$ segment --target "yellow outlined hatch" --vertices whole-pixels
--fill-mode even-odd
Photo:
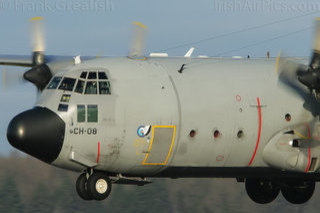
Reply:
[[[176,126],[172,125],[155,125],[157,126],[152,126],[152,136],[147,155],[142,163],[144,165],[166,165],[171,154],[173,148],[175,137],[176,130]]]

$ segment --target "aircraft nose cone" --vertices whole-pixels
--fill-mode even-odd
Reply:
[[[10,144],[14,147],[22,151],[47,163],[50,163],[56,160],[61,151],[64,139],[65,131],[65,122],[56,114],[50,110],[46,108],[37,107],[30,110],[24,112],[16,116],[10,123],[8,127],[7,134],[7,138]]]

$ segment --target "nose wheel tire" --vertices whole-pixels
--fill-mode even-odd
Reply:
[[[87,178],[85,173],[83,174],[81,174],[78,178],[76,182],[76,190],[79,196],[80,197],[84,200],[92,200],[92,196],[90,194],[87,189]]]
[[[89,193],[92,197],[95,201],[96,200],[100,201],[105,199],[110,195],[112,186],[111,181],[108,176],[103,173],[95,172],[94,172],[89,178],[87,182],[87,188]]]

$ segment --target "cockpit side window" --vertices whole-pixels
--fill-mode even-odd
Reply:
[[[98,122],[98,106],[96,105],[88,105],[87,108],[87,122],[91,123],[94,122]]]
[[[77,105],[77,113],[78,111],[77,115],[77,119],[79,123],[85,122],[86,111],[85,106],[86,105]]]
[[[88,81],[86,86],[85,93],[86,94],[97,94],[97,82],[95,81]]]
[[[63,77],[54,77],[50,83],[49,84],[47,88],[48,89],[56,89],[58,86],[62,78]]]
[[[99,81],[99,94],[111,94],[110,89],[110,83],[107,81]]]
[[[85,83],[84,81],[80,80],[79,79],[75,89],[75,92],[78,93],[82,94],[84,89]]]
[[[72,78],[66,78],[68,77],[64,78],[62,82],[59,87],[60,90],[72,91],[74,87],[76,80]]]

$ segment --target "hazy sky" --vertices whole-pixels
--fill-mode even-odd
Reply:
[[[211,37],[265,24],[308,14],[302,17],[249,31],[222,37],[195,45],[195,55],[206,55],[215,56],[225,52],[226,56],[240,55],[265,56],[267,51],[270,51],[272,56],[276,55],[281,48],[287,55],[298,56],[309,56],[312,46],[312,29],[306,29],[314,24],[315,17],[320,16],[320,2],[315,0],[185,0],[95,0],[0,0],[0,54],[30,54],[29,23],[29,18],[36,16],[44,16],[46,21],[47,43],[47,53],[65,55],[107,55],[120,56],[127,55],[131,39],[132,21],[141,21],[148,26],[148,32],[147,53],[154,52],[186,43],[197,41]],[[35,91],[32,85],[23,85],[16,88],[0,89],[1,102],[0,107],[1,120],[0,125],[0,153],[7,153],[10,147],[5,140],[6,126],[14,114],[32,107],[35,101]],[[301,32],[249,48],[231,52],[229,51],[236,49],[297,31]],[[168,50],[169,56],[182,56],[192,45]],[[17,69],[10,68],[6,71],[24,71],[21,68]]]

